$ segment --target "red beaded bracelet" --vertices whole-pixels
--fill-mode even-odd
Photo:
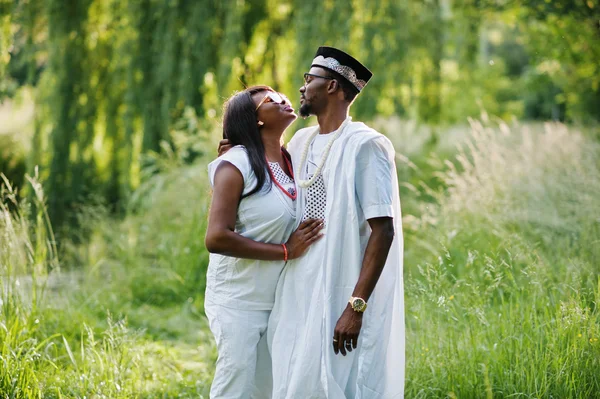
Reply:
[[[284,261],[288,262],[288,253],[287,248],[285,244],[282,244],[282,245],[284,252]]]

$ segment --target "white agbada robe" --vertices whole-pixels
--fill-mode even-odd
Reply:
[[[332,147],[323,171],[327,194],[325,236],[308,250],[304,257],[288,262],[277,285],[276,300],[269,322],[268,341],[273,363],[273,398],[300,399],[319,398],[346,399],[402,398],[404,389],[405,349],[403,286],[403,245],[400,204],[393,146],[388,139],[362,123],[351,122],[343,131]],[[335,325],[346,306],[358,279],[366,246],[371,232],[366,219],[390,212],[394,220],[395,236],[383,272],[369,300],[359,337],[357,349],[344,356],[335,354],[332,345]],[[369,145],[378,147],[388,162],[375,184],[391,186],[391,203],[373,204],[363,210],[357,194],[356,167],[363,149]],[[289,150],[293,160],[295,176],[306,180],[306,173],[300,163],[305,144],[315,127],[298,131],[290,143]],[[305,204],[305,189],[300,189],[297,207],[297,218],[299,223]]]

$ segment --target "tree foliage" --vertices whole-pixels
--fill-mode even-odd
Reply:
[[[173,128],[189,111],[202,121],[199,130],[215,129],[223,101],[234,91],[256,83],[269,84],[294,99],[317,46],[330,44],[352,53],[374,71],[373,78],[352,109],[358,119],[395,115],[434,124],[462,122],[484,110],[503,118],[555,119],[587,122],[600,120],[600,5],[597,0],[544,1],[472,0],[379,1],[289,0],[79,0],[66,3],[55,0],[0,0],[0,98],[14,96],[21,86],[35,86],[36,116],[29,165],[39,165],[50,194],[50,213],[56,223],[69,222],[70,211],[89,196],[99,196],[118,210],[138,183],[149,159],[145,155],[174,145]]]

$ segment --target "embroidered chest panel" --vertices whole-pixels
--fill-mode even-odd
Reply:
[[[314,183],[306,189],[306,200],[303,220],[314,218],[325,219],[326,199],[326,193],[324,180],[322,174],[319,174]]]

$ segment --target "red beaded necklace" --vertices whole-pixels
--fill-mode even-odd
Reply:
[[[287,196],[293,200],[296,200],[297,196],[297,191],[293,188],[291,193],[279,184],[279,183],[276,179],[269,163],[268,159],[266,159],[271,179],[280,190]],[[294,181],[294,176],[292,167],[289,161],[283,152],[282,151],[282,155],[285,161],[289,171],[290,171],[291,177]]]

